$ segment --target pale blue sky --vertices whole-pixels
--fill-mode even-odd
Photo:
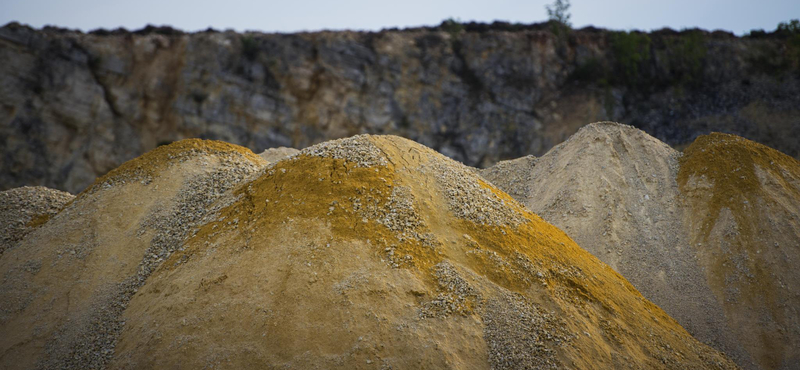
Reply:
[[[476,1],[464,0],[396,0],[390,1],[346,0],[324,1],[319,0],[271,1],[227,0],[150,0],[128,1],[94,0],[0,0],[0,24],[16,21],[38,27],[50,24],[68,28],[76,28],[86,31],[98,28],[114,29],[121,26],[131,30],[141,28],[147,24],[166,25],[189,31],[203,30],[210,26],[217,29],[254,30],[269,32],[288,32],[325,29],[378,30],[384,28],[435,25],[450,17],[468,21],[490,22],[496,20],[528,23],[544,21],[547,17],[544,6],[553,0],[518,1],[514,0]],[[691,27],[729,30],[739,35],[757,27],[772,31],[779,22],[800,17],[800,0],[608,0],[604,1],[572,0],[572,24],[577,28],[589,25],[606,28],[652,30],[667,26],[676,29]]]

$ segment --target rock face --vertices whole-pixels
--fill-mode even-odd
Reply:
[[[488,166],[500,159],[542,154],[588,122],[610,119],[637,126],[671,145],[682,145],[711,130],[730,132],[763,142],[793,156],[800,154],[796,138],[800,136],[800,87],[793,43],[777,36],[741,39],[727,34],[697,31],[632,34],[586,29],[557,38],[546,24],[521,27],[474,25],[370,33],[336,32],[274,34],[219,32],[183,33],[168,29],[147,29],[134,33],[120,31],[86,34],[51,28],[37,30],[11,23],[0,29],[0,189],[37,184],[77,193],[112,168],[159,145],[188,137],[220,139],[259,151],[278,146],[302,148],[321,141],[363,133],[391,133],[411,138],[471,166]]]
[[[735,136],[718,134],[700,137],[682,154],[634,127],[604,122],[589,125],[539,158],[528,157],[502,162],[481,172],[484,177],[566,232],[582,246],[626,277],[649,299],[654,301],[696,337],[729,355],[744,369],[788,369],[800,362],[800,304],[798,287],[800,276],[792,262],[800,257],[800,163],[774,150]]]
[[[690,336],[678,323],[636,291],[623,277],[576,245],[570,238],[482,179],[469,168],[416,143],[395,136],[360,136],[313,145],[293,157],[265,166],[263,160],[243,148],[212,142],[182,141],[156,149],[110,173],[0,259],[0,313],[0,364],[7,369],[48,368],[341,368],[555,369],[560,368],[735,369],[734,362]]]

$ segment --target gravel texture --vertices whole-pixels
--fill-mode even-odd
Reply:
[[[171,166],[178,166],[192,161],[201,168],[215,168],[211,170],[201,170],[199,174],[188,177],[184,182],[176,199],[166,202],[146,218],[140,226],[139,236],[152,229],[155,233],[134,275],[112,288],[93,303],[92,314],[78,331],[64,332],[48,345],[48,358],[39,365],[43,368],[78,369],[103,369],[114,354],[118,338],[125,324],[121,317],[131,299],[144,284],[149,276],[174,252],[179,249],[188,236],[200,225],[214,219],[216,211],[224,205],[213,204],[241,181],[258,172],[263,166],[234,153],[217,153],[212,159],[205,151],[192,150],[181,155],[170,156]],[[103,182],[104,189],[116,186],[124,186],[125,182],[140,181],[150,185],[154,175],[137,172]],[[209,161],[219,161],[212,165]]]
[[[488,300],[482,318],[485,324],[484,337],[489,347],[489,359],[492,370],[507,369],[557,369],[565,367],[557,360],[553,349],[568,344],[570,336],[566,334],[565,323],[553,313],[544,312],[522,295],[505,291],[499,297]]]
[[[30,232],[56,214],[70,201],[75,197],[71,194],[57,190],[44,187],[29,187],[25,186],[0,192],[0,256],[6,250],[15,246]]]
[[[48,222],[52,242],[69,230],[69,240],[52,248],[38,248],[43,264],[29,263],[28,247],[12,249],[16,263],[0,259],[2,330],[36,321],[37,328],[0,338],[0,365],[34,358],[39,368],[363,368],[440,368],[549,369],[564,364],[585,368],[597,363],[610,364],[617,352],[636,368],[659,368],[666,360],[676,368],[709,368],[708,359],[730,369],[727,359],[695,341],[657,307],[646,301],[622,278],[579,247],[561,231],[537,217],[526,216],[518,204],[480,179],[473,171],[411,141],[395,137],[358,137],[329,144],[270,166],[251,153],[212,151],[197,142],[176,143],[115,170],[56,217],[60,227]],[[613,342],[602,336],[574,335],[576,328],[598,333],[606,323],[617,329]],[[175,149],[200,150],[195,157],[176,156]],[[26,303],[20,297],[31,291],[42,293]],[[676,353],[659,351],[667,343]],[[48,324],[63,330],[47,332]]]
[[[536,164],[536,157],[531,155],[523,157],[499,162],[491,167],[478,171],[484,178],[488,179],[496,186],[518,200],[523,199],[531,193],[533,182],[533,169]]]
[[[264,151],[258,155],[271,164],[281,160],[290,158],[300,153],[301,152],[297,149],[285,147],[278,147],[264,150]]]
[[[328,141],[306,148],[300,151],[301,154],[313,156],[333,158],[346,160],[355,164],[360,167],[386,166],[388,163],[385,154],[369,140],[369,135],[358,135],[352,137]]]
[[[487,186],[483,186],[478,175],[468,167],[454,161],[446,160],[442,157],[436,155],[428,166],[421,171],[432,172],[436,177],[437,183],[446,197],[448,208],[458,217],[481,225],[504,226],[517,226],[524,218],[515,210],[507,205],[506,201],[502,199]]]
[[[713,208],[704,206],[705,198],[714,193],[709,178],[696,176],[691,183],[697,195],[688,195],[679,188],[678,179],[683,155],[635,127],[607,122],[589,124],[567,140],[539,158],[526,157],[501,163],[481,171],[482,176],[514,197],[535,213],[562,229],[580,245],[627,278],[646,297],[661,307],[697,338],[734,358],[740,366],[750,369],[762,368],[757,362],[755,341],[742,331],[740,319],[734,319],[741,284],[758,280],[752,271],[769,271],[773,278],[765,279],[753,290],[765,292],[766,298],[776,294],[783,300],[791,296],[783,292],[771,293],[769,279],[792,281],[790,269],[777,267],[784,258],[776,258],[769,269],[746,268],[773,259],[763,252],[773,250],[765,246],[760,251],[738,252],[724,239],[745,240],[739,231],[749,228],[749,223],[762,223],[760,216],[749,222],[742,217],[733,225],[724,219],[695,221],[713,213]],[[721,192],[710,199],[735,200],[737,194],[758,181],[754,175],[742,176],[736,167],[745,166],[747,159],[736,159],[731,177],[726,166],[737,151],[710,153],[711,148],[698,148],[696,152],[706,156],[693,162],[698,172],[724,173],[726,181],[738,181],[729,185],[731,195]],[[728,209],[744,208],[748,218],[763,212],[784,230],[780,232],[770,231],[780,228],[762,224],[758,229],[765,240],[783,241],[791,218],[771,216],[780,213],[781,204],[797,204],[797,200],[779,197],[780,201],[758,210],[740,200]],[[741,320],[752,316],[771,317],[778,307],[769,308],[771,298],[757,299],[743,312]],[[777,342],[800,343],[797,339],[783,336],[789,331],[769,329],[766,325],[763,330],[774,330],[763,338],[777,335],[783,338]],[[701,232],[713,228],[727,236],[716,241]],[[795,314],[786,314],[788,327],[800,317]],[[758,346],[775,349],[777,344],[767,340]],[[713,272],[721,265],[734,271],[722,273]],[[717,175],[714,184],[720,184],[722,175]],[[744,190],[753,198],[756,191]]]

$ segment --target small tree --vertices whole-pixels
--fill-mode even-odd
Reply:
[[[790,35],[795,34],[800,34],[800,20],[795,19],[788,22],[781,22],[778,26],[776,32],[782,34]]]
[[[547,11],[549,20],[554,21],[566,28],[572,27],[569,20],[571,16],[569,12],[570,5],[569,0],[555,0],[553,4],[545,6]]]

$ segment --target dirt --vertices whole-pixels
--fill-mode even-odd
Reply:
[[[587,126],[540,158],[526,157],[501,163],[480,173],[490,182],[505,190],[533,211],[564,230],[583,247],[626,277],[649,299],[660,306],[698,339],[726,353],[744,368],[778,369],[791,367],[798,362],[798,295],[792,288],[799,277],[789,265],[796,254],[800,230],[797,219],[800,203],[797,161],[768,148],[734,136],[717,134],[700,138],[682,154],[634,127],[601,121]]]

